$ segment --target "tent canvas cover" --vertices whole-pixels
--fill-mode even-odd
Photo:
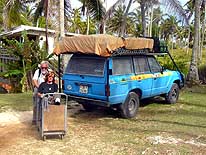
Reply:
[[[119,48],[124,47],[127,49],[144,49],[146,48],[152,50],[154,42],[154,40],[153,39],[143,38],[128,38],[124,39],[120,37],[117,37],[105,34],[99,34],[95,35],[81,35],[69,37],[63,37],[62,40],[57,43],[54,49],[53,53],[57,55],[65,53],[78,53],[91,54],[95,54],[100,56],[107,57],[111,56],[114,50]]]

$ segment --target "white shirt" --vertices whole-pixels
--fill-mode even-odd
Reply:
[[[45,81],[45,75],[47,74],[43,75],[42,72],[39,77],[39,73],[40,69],[37,69],[34,74],[33,79],[33,80],[37,80],[37,81],[39,85],[43,82]]]

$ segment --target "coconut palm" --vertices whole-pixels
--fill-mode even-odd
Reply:
[[[173,14],[182,18],[183,18],[187,25],[188,23],[188,21],[186,16],[184,10],[180,4],[179,1],[175,0],[136,0],[140,5],[141,10],[142,24],[142,35],[145,36],[146,36],[146,13],[147,13],[149,8],[153,7],[154,4],[158,4],[160,3],[167,8],[164,10],[170,10],[170,14],[171,12],[175,12]],[[154,21],[153,20],[152,14],[153,10],[154,9],[151,9],[151,14],[150,21]],[[149,23],[152,24],[151,22]]]
[[[102,1],[100,0],[79,0],[82,4],[82,10],[83,14],[86,14],[87,18],[87,22],[89,22],[89,17],[91,17],[97,21],[97,28],[99,31],[99,33],[105,33],[105,26],[106,20],[108,20],[113,16],[114,12],[114,11],[119,5],[123,3],[124,0],[117,0],[107,11],[106,8],[102,5],[107,2],[106,1],[106,0],[102,3]],[[88,23],[87,26],[87,35],[89,30],[89,24]]]
[[[194,81],[199,81],[198,69],[197,62],[197,52],[199,49],[199,36],[200,20],[200,7],[199,7],[201,3],[201,0],[195,0],[195,19],[194,17],[195,22],[194,25],[195,29],[194,34],[195,32],[194,37],[194,39],[192,53],[192,57],[189,70],[188,76],[188,80],[193,82]]]
[[[1,2],[1,6],[2,4],[4,5],[3,12],[3,17],[4,29],[7,30],[11,28],[11,27],[18,26],[22,24],[27,24],[29,23],[27,18],[22,15],[26,12],[27,12],[28,8],[28,5],[34,1],[32,0],[28,1],[16,0],[2,0]]]
[[[98,21],[99,21],[103,20],[104,15],[105,17],[105,11],[106,13],[104,6],[103,8],[103,4],[101,0],[79,0],[82,4],[81,10],[84,16],[86,13],[87,21],[87,30],[86,34],[89,34],[89,24],[90,18],[92,18]]]
[[[37,8],[35,12],[34,22],[36,23],[37,22],[39,17],[44,16],[46,21],[46,49],[48,53],[48,29],[49,21],[48,23],[49,14],[49,10],[53,7],[51,6],[55,6],[57,3],[56,1],[50,0],[40,0],[37,4]],[[64,3],[63,1],[59,1],[62,3],[59,4],[61,8],[62,5],[64,5],[64,9],[63,9],[65,17],[66,16],[68,16],[71,5],[70,4],[70,0],[64,0]],[[54,11],[54,14],[58,14],[58,10],[56,9],[57,10],[53,9],[55,10],[51,10]],[[60,20],[62,20],[63,17],[59,16]],[[61,24],[60,22],[60,28],[62,23],[63,24],[64,24],[64,20]],[[59,14],[61,15],[61,11]]]
[[[129,12],[129,10],[133,1],[134,0],[129,0],[128,4],[124,13],[122,22],[121,27],[121,31],[120,36],[122,36],[122,38],[125,34],[126,20],[127,16]]]
[[[114,13],[113,15],[108,22],[107,31],[113,33],[117,34],[117,35],[121,36],[122,32],[121,33],[121,28],[124,15],[126,7],[124,6],[120,6],[112,13]],[[135,28],[135,23],[133,19],[135,18],[131,17],[134,15],[132,14],[128,14],[127,18],[126,16],[126,21],[125,26],[126,24],[125,33],[126,34],[134,34]]]
[[[199,44],[200,46],[198,52],[197,51],[198,62],[201,62],[202,58],[202,52],[203,44],[205,36],[205,21],[206,23],[205,18],[206,20],[205,11],[205,5],[206,1],[204,0],[200,0],[200,21],[202,28],[201,34],[198,35],[200,35]],[[190,18],[194,15],[195,9],[195,0],[190,0],[184,5],[188,8],[186,10],[188,17],[189,18]]]

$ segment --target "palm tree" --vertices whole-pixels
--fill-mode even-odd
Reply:
[[[178,28],[179,26],[178,25],[180,21],[178,21],[176,17],[170,15],[166,15],[169,17],[163,21],[161,25],[161,31],[163,36],[162,37],[167,41],[171,40],[170,39],[170,35],[172,38],[172,47],[173,45],[173,38],[176,33],[177,33],[179,28]]]
[[[49,0],[40,0],[37,5],[37,8],[35,12],[34,22],[37,23],[37,21],[40,16],[44,16],[46,20],[46,49],[48,53],[48,32],[47,34],[48,29],[48,25],[49,11],[52,6],[52,5],[49,4],[56,4],[55,2],[57,1]],[[59,3],[60,8],[62,8],[64,5],[64,9],[59,9],[62,10],[59,13],[60,15],[59,19],[61,20],[60,27],[61,31],[60,29],[61,34],[64,34],[64,27],[62,29],[62,25],[64,26],[64,17],[62,17],[62,11],[64,11],[63,14],[65,16],[69,16],[69,11],[71,6],[70,4],[70,0],[63,0],[65,1],[60,1],[60,5]],[[58,15],[57,10],[55,10],[52,11],[55,11]]]
[[[164,5],[167,9],[164,10],[170,10],[170,14],[172,10],[176,15],[177,15],[185,20],[186,24],[188,24],[188,21],[186,16],[184,10],[180,4],[179,1],[175,0],[136,0],[140,5],[141,10],[142,24],[142,35],[145,36],[146,36],[146,12],[148,11],[148,7],[149,8],[155,4],[160,4],[158,3],[164,4]],[[152,21],[152,17],[151,15],[151,19]]]
[[[192,82],[197,81],[199,81],[198,69],[197,64],[197,52],[199,49],[199,45],[198,47],[199,41],[199,36],[200,20],[200,6],[199,8],[201,1],[202,0],[195,0],[195,20],[194,18],[195,22],[194,25],[195,29],[194,34],[195,32],[194,37],[194,39],[192,53],[192,57],[189,70],[188,76],[188,80]]]
[[[201,62],[202,58],[202,49],[205,36],[205,17],[206,19],[205,14],[205,2],[206,4],[205,0],[200,0],[200,21],[202,26],[201,29],[202,30],[201,35],[199,34],[200,35],[199,44],[199,49],[197,53],[198,61],[198,63]],[[194,14],[195,8],[195,0],[190,0],[184,5],[187,6],[186,12],[188,16],[189,20]]]
[[[129,0],[128,5],[127,5],[125,13],[124,13],[122,22],[121,27],[121,31],[120,36],[122,36],[123,37],[125,33],[126,21],[127,16],[129,12],[129,10],[133,1],[134,0]]]
[[[68,30],[69,28],[69,32],[73,32],[79,34],[80,32],[83,33],[82,29],[83,30],[82,26],[83,24],[83,23],[81,19],[80,9],[73,9],[72,13],[71,11],[71,16],[69,20],[70,26],[69,24]]]
[[[33,2],[32,0],[28,1],[16,0],[4,0],[6,1],[1,1],[1,5],[4,5],[3,12],[3,19],[4,29],[7,30],[14,26],[18,26],[22,24],[27,24],[29,23],[27,18],[23,16],[22,15],[27,11],[28,7],[29,4]]]
[[[103,6],[103,2],[102,4],[101,0],[79,0],[82,4],[81,10],[82,9],[83,14],[84,16],[86,12],[87,22],[87,30],[86,34],[89,34],[89,25],[90,17],[98,21],[104,20],[103,19],[104,15],[105,17],[105,12],[106,12],[104,7]]]
[[[124,15],[126,7],[124,6],[119,6],[113,13],[113,15],[108,22],[107,31],[109,32],[119,34],[117,35],[121,36],[121,28]],[[135,14],[131,13],[133,14],[128,14],[127,18],[126,16],[125,30],[125,34],[132,34],[132,33],[134,34],[135,29],[135,25],[134,18],[132,16]]]

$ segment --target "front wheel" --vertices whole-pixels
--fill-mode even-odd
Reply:
[[[124,118],[132,118],[136,116],[138,111],[139,105],[139,95],[134,92],[130,92],[127,97],[124,103],[125,104],[121,104],[120,107],[121,116]]]
[[[165,99],[167,103],[172,104],[176,103],[178,99],[179,95],[179,86],[175,83],[174,82],[169,92],[168,91],[168,95],[167,93]]]

